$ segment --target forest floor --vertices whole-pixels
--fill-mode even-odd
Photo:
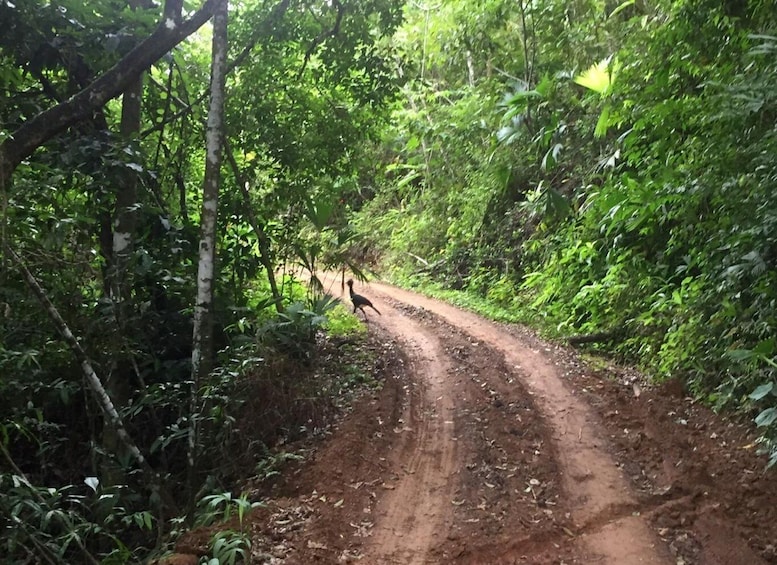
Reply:
[[[777,562],[777,482],[758,456],[747,426],[717,415],[688,398],[677,383],[648,387],[637,372],[599,361],[582,359],[573,349],[545,343],[523,328],[493,323],[444,303],[386,285],[372,283],[355,289],[371,298],[383,314],[368,313],[369,341],[380,353],[380,389],[361,398],[304,462],[292,463],[272,488],[265,507],[253,512],[246,523],[252,539],[250,563],[320,564],[651,564],[752,565]],[[179,542],[179,550],[196,546],[197,532]]]

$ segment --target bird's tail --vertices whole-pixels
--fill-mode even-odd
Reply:
[[[372,305],[369,306],[374,310],[380,315],[382,315],[380,311]]]

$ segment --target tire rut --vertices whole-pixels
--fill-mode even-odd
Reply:
[[[433,334],[423,330],[418,323],[403,316],[392,308],[385,308],[380,324],[398,338],[410,361],[412,373],[426,375],[426,379],[417,381],[399,427],[393,431],[403,437],[389,458],[393,474],[392,479],[383,483],[386,492],[376,505],[375,514],[382,517],[375,525],[371,542],[364,555],[365,562],[380,564],[426,564],[432,547],[440,541],[440,533],[448,530],[452,519],[451,500],[456,483],[455,479],[457,447],[453,423],[453,401],[446,387],[445,378],[451,366],[439,341]]]
[[[364,351],[372,361],[370,373],[383,382],[381,387],[360,389],[352,404],[312,443],[305,443],[306,460],[292,465],[272,483],[251,480],[241,489],[255,500],[266,498],[268,504],[251,512],[243,525],[251,540],[250,563],[339,565],[345,563],[390,564],[501,565],[675,564],[717,565],[775,563],[773,519],[777,491],[768,475],[752,471],[763,463],[749,449],[754,441],[744,425],[735,425],[663,387],[634,390],[633,374],[616,367],[582,369],[577,357],[565,349],[548,345],[516,326],[501,326],[435,301],[384,285],[374,284],[363,289],[386,315],[369,317],[369,335],[344,356]],[[194,562],[209,552],[213,528],[197,528],[179,539],[174,557]]]
[[[673,562],[668,552],[638,511],[625,514],[611,511],[618,508],[639,508],[639,503],[632,492],[628,481],[607,451],[608,445],[596,424],[596,419],[588,406],[569,391],[563,382],[559,371],[539,350],[531,348],[496,324],[438,301],[387,285],[373,283],[368,286],[371,297],[385,300],[392,299],[426,309],[476,339],[487,344],[502,355],[514,374],[525,384],[551,429],[561,471],[561,480],[574,525],[573,531],[580,533],[578,540],[582,550],[592,556],[589,563],[634,564],[660,565]],[[409,333],[406,319],[391,313],[381,324],[398,338]],[[437,387],[435,393],[445,390]]]

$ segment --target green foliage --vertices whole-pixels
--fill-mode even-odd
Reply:
[[[327,334],[333,337],[341,336],[362,335],[366,333],[366,329],[363,323],[355,316],[341,303],[328,312],[326,327]]]
[[[277,314],[277,318],[268,322],[258,329],[257,336],[260,343],[295,359],[310,359],[314,354],[316,347],[315,335],[324,329],[327,323],[327,313],[336,307],[340,300],[326,296],[314,299],[308,307],[303,302],[295,302],[287,306],[284,311]]]
[[[754,422],[758,428],[762,428],[762,435],[759,439],[761,451],[769,456],[768,467],[774,466],[777,460],[777,389],[774,384],[777,379],[777,363],[775,359],[777,352],[777,342],[774,337],[760,342],[751,349],[731,349],[726,353],[733,365],[732,382],[725,382],[723,388],[728,397],[723,397],[724,401],[735,400],[742,402],[756,413]],[[752,390],[745,398],[732,398],[734,394]]]
[[[256,476],[260,481],[264,481],[280,475],[282,469],[285,464],[290,461],[299,461],[304,460],[304,455],[282,451],[278,453],[267,453],[257,464],[255,470]]]
[[[200,563],[207,565],[234,565],[235,563],[247,561],[251,545],[251,539],[249,535],[243,532],[238,532],[227,530],[218,532],[213,536],[211,555],[200,559]]]
[[[574,82],[604,96],[611,92],[614,84],[618,69],[620,65],[615,61],[608,57],[590,67],[574,78]]]
[[[121,532],[123,538],[154,529],[154,520],[150,513],[143,511],[133,512],[126,506],[128,498],[124,488],[99,488],[97,479],[87,478],[85,485],[66,485],[58,488],[33,486],[25,476],[1,473],[0,484],[5,496],[0,497],[0,510],[9,521],[0,538],[5,558],[22,558],[31,554],[39,555],[52,563],[85,562],[94,559],[107,563],[123,563],[139,557],[113,532]]]
[[[196,522],[201,525],[210,525],[217,521],[227,522],[236,516],[241,532],[246,514],[250,509],[261,506],[261,503],[249,501],[246,493],[242,493],[239,497],[235,498],[230,492],[225,492],[206,496],[198,502],[199,511],[197,517]]]
[[[234,6],[227,105],[229,156],[220,202],[216,298],[217,367],[189,406],[192,310],[195,293],[200,187],[205,162],[203,94],[210,83],[206,32],[174,50],[144,77],[140,134],[129,140],[121,128],[123,103],[117,100],[49,142],[15,170],[12,185],[3,187],[0,236],[27,264],[101,373],[132,435],[168,485],[183,482],[188,426],[202,427],[200,455],[215,465],[195,478],[219,477],[246,396],[237,394],[254,369],[282,367],[288,356],[311,365],[324,335],[357,335],[362,325],[317,286],[311,292],[282,275],[276,293],[268,275],[300,265],[308,271],[359,268],[379,257],[393,274],[454,289],[459,300],[501,319],[532,321],[559,335],[619,329],[623,338],[612,351],[649,369],[658,378],[681,376],[697,394],[719,408],[738,406],[752,415],[775,462],[774,349],[771,345],[777,322],[777,225],[776,42],[774,6],[761,0],[727,3],[699,0],[618,3],[496,0],[443,2],[438,9],[407,5],[391,0],[344,0],[341,21],[335,5],[303,2],[267,27],[272,3],[250,1]],[[10,558],[81,562],[88,552],[106,560],[142,559],[168,525],[157,519],[169,511],[104,429],[96,404],[83,389],[79,365],[59,339],[17,272],[4,267],[0,276],[0,432],[9,465],[20,469],[0,478],[10,494],[0,503],[25,524],[2,533]],[[153,30],[160,6],[136,10],[111,2],[0,2],[1,140],[35,116],[84,88]],[[121,281],[127,295],[118,300],[111,282],[119,271],[112,247],[122,189],[134,183],[132,250]],[[238,560],[246,547],[239,536],[215,539],[213,559]],[[368,373],[358,369],[343,369],[344,385],[320,393],[341,394]],[[103,499],[80,483],[86,474],[101,478]]]
[[[522,313],[515,308],[516,296],[507,296],[502,302],[496,301],[491,297],[487,298],[478,293],[473,292],[472,289],[464,290],[454,290],[445,287],[425,277],[411,276],[397,276],[395,283],[412,287],[416,290],[432,297],[447,301],[458,306],[472,311],[494,320],[513,323],[522,323],[527,321],[520,317]],[[507,282],[503,280],[502,284],[506,286]]]
[[[211,544],[211,552],[209,556],[201,558],[200,562],[210,565],[233,565],[238,562],[246,561],[251,547],[250,535],[244,530],[244,521],[247,513],[252,509],[262,505],[258,502],[249,502],[246,492],[235,498],[228,492],[205,496],[198,504],[199,509],[196,522],[199,525],[210,525],[216,522],[228,522],[236,518],[238,525],[238,529],[218,530],[213,536]]]
[[[143,79],[139,133],[129,133],[123,114],[128,98],[114,100],[46,143],[16,169],[11,184],[3,186],[0,216],[0,397],[0,437],[11,461],[28,483],[5,501],[25,517],[25,528],[4,530],[0,541],[14,545],[6,556],[15,561],[88,562],[87,553],[112,562],[145,560],[153,545],[170,533],[164,517],[190,502],[183,499],[207,479],[229,481],[236,419],[246,398],[240,394],[250,373],[283,364],[285,356],[314,361],[324,327],[347,332],[355,323],[343,314],[326,321],[336,302],[310,295],[280,276],[277,292],[269,285],[269,276],[298,261],[325,267],[355,264],[359,243],[346,223],[351,197],[369,186],[367,147],[378,137],[401,81],[394,72],[396,56],[389,38],[402,18],[402,3],[391,0],[345,1],[342,21],[334,4],[294,3],[284,16],[268,23],[274,4],[251,0],[235,6],[231,20],[227,110],[229,154],[221,181],[215,297],[216,366],[190,404],[192,315],[196,292],[198,231],[205,152],[203,137],[210,66],[207,27],[153,64]],[[133,10],[128,3],[20,0],[0,3],[0,140],[81,90],[153,32],[161,16],[161,3],[150,3]],[[158,492],[111,434],[83,381],[80,367],[4,253],[7,244],[21,256],[92,361],[135,442],[163,481]],[[199,428],[201,469],[186,474],[186,438],[192,425]],[[114,255],[119,216],[132,216],[126,265]],[[92,508],[91,493],[79,484],[85,473],[101,479],[106,507]],[[220,559],[238,559],[241,543],[224,538],[214,548]],[[46,502],[35,509],[25,504],[41,494]],[[131,205],[120,202],[133,186]]]
[[[452,1],[436,14],[410,9],[400,48],[414,57],[412,80],[405,86],[406,104],[394,111],[395,122],[386,135],[390,150],[375,198],[364,206],[354,223],[381,252],[394,277],[466,291],[459,301],[486,301],[555,335],[616,331],[619,342],[592,345],[643,366],[657,378],[680,377],[712,405],[751,411],[773,463],[777,420],[771,387],[774,353],[765,351],[777,328],[776,290],[777,209],[772,195],[777,184],[777,139],[773,125],[777,109],[776,20],[773,8],[761,1],[722,4],[705,0],[677,0],[647,4],[628,1],[616,6],[593,2],[483,3],[477,6]],[[503,60],[491,47],[510,44],[513,61]],[[478,42],[483,35],[492,38],[492,45]]]

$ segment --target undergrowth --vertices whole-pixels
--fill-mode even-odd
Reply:
[[[250,484],[252,493],[270,493],[272,484],[281,478],[289,464],[303,462],[313,443],[325,434],[338,415],[344,414],[359,396],[380,387],[377,344],[370,339],[363,325],[337,301],[313,301],[319,308],[326,304],[326,320],[322,322],[314,344],[315,355],[272,356],[252,365],[236,383],[229,401],[240,407],[234,417],[234,430],[222,447],[223,455],[219,459],[217,476],[210,493],[201,499],[197,516],[197,525],[224,523],[210,539],[209,555],[224,562],[236,562],[245,557],[250,549],[250,539],[242,528],[244,513],[261,503],[261,499],[252,501],[245,493],[237,493],[238,485]],[[279,318],[283,323],[281,331],[288,332],[295,326],[288,321],[318,322],[313,315],[288,314]],[[200,537],[182,532],[185,546]],[[233,528],[235,515],[240,516],[240,529]],[[288,338],[278,342],[286,350]],[[222,490],[231,485],[233,490]]]
[[[396,111],[387,163],[375,197],[364,205],[353,222],[367,241],[382,252],[390,276],[498,320],[526,322],[552,337],[582,335],[609,337],[587,347],[640,367],[655,380],[681,379],[695,396],[717,410],[735,410],[752,417],[771,465],[777,462],[777,200],[777,135],[774,128],[777,84],[775,12],[758,0],[730,6],[705,0],[683,0],[640,5],[628,1],[608,14],[592,6],[579,12],[574,23],[557,11],[564,3],[539,2],[522,30],[502,26],[504,18],[478,20],[506,44],[521,39],[537,59],[502,60],[498,75],[477,75],[478,64],[492,69],[499,52],[466,55],[473,80],[462,81],[463,69],[443,63],[459,37],[469,37],[471,13],[485,13],[462,3],[449,3],[436,18],[408,20],[408,26],[430,25],[434,38],[407,35],[405,49],[422,55],[432,80],[412,80],[406,87],[408,105]]]

